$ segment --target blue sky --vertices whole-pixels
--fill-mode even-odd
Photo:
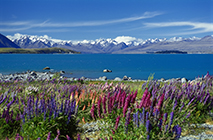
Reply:
[[[4,35],[13,35],[17,33],[42,36],[47,35],[53,38],[67,40],[93,40],[101,38],[115,38],[118,36],[129,36],[143,39],[154,38],[170,38],[175,36],[182,37],[193,37],[191,36],[201,37],[213,34],[213,0],[134,0],[0,0],[0,33]]]

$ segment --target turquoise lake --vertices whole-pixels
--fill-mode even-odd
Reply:
[[[44,72],[43,68],[47,66],[51,68],[51,71],[56,72],[62,70],[66,72],[66,76],[79,78],[83,76],[89,78],[98,78],[101,76],[105,76],[109,79],[114,79],[116,76],[121,78],[125,75],[134,79],[147,79],[149,75],[154,73],[154,78],[157,79],[163,78],[167,79],[176,78],[180,78],[184,77],[188,79],[193,79],[199,76],[200,77],[206,74],[208,70],[211,76],[213,73],[213,54],[0,54],[0,73],[5,74],[9,74],[19,72],[24,72],[28,70],[33,70],[35,71]],[[112,73],[103,73],[103,69],[108,69],[112,70]]]

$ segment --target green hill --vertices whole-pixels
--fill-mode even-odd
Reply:
[[[72,50],[61,48],[57,48],[53,47],[55,48],[47,48],[35,49],[31,49],[15,48],[0,48],[0,54],[50,54],[57,53],[61,54],[65,53],[70,54],[80,54],[80,52],[77,52]]]

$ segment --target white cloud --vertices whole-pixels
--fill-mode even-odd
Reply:
[[[52,29],[44,29],[42,28],[52,28],[50,27],[57,28],[64,28],[75,27],[94,26],[98,26],[112,24],[130,22],[148,18],[152,18],[159,15],[164,14],[161,12],[146,12],[143,14],[144,15],[125,18],[111,20],[99,21],[94,21],[76,22],[58,23],[51,22],[48,20],[45,21],[40,23],[36,22],[28,21],[24,21],[6,22],[0,22],[0,26],[4,27],[2,28],[0,28],[0,31],[7,32],[17,31],[26,30],[32,28],[41,28],[37,30],[38,32],[43,30],[51,32]],[[64,31],[66,30],[60,29],[53,29],[54,30],[60,31]]]
[[[179,33],[178,34],[186,35],[187,34],[193,34],[202,33],[213,32],[213,23],[208,23],[198,22],[180,21],[182,22],[167,22],[151,23],[144,23],[145,26],[151,28],[169,27],[182,26],[189,26],[193,28],[188,29],[192,31],[190,31]]]

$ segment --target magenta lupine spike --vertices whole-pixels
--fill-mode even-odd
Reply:
[[[143,106],[145,107],[149,107],[151,102],[150,97],[151,99],[151,94],[149,93],[144,102]]]
[[[157,109],[159,109],[159,111],[161,107],[164,99],[165,94],[163,93],[160,98],[157,105]]]
[[[50,140],[51,136],[51,132],[48,132],[47,140]]]
[[[95,109],[95,105],[93,104],[90,112],[93,119],[95,119],[94,111]]]
[[[116,97],[116,101],[118,102],[121,94],[121,89],[120,89]]]
[[[128,106],[124,106],[123,111],[123,117],[125,117]]]
[[[114,96],[112,98],[112,104],[111,102],[112,107],[113,107],[116,100],[116,94],[114,94]]]
[[[122,100],[122,106],[123,108],[125,104],[126,94],[126,93],[123,93]]]
[[[78,136],[77,140],[81,140],[80,135],[81,134],[77,134],[77,138]]]
[[[137,90],[136,90],[131,99],[131,103],[134,103],[137,96],[137,92],[138,94]]]
[[[103,113],[106,114],[106,99],[104,95],[102,102],[103,106]]]
[[[72,140],[67,134],[66,136],[67,140]]]
[[[147,87],[143,95],[140,103],[139,108],[142,108],[145,100],[148,93],[148,89]]]
[[[120,117],[119,115],[116,119],[115,128],[115,130],[117,130],[120,119]]]
[[[100,119],[101,117],[101,103],[102,99],[103,98],[99,97],[98,104],[97,103],[98,115]]]

